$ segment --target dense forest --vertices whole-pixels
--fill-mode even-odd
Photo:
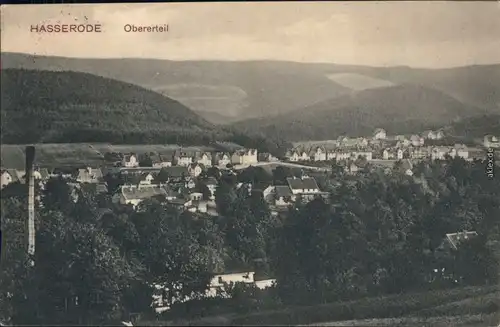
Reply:
[[[1,107],[2,127],[2,143],[114,142],[119,143],[139,143],[155,140],[173,143],[177,141],[200,141],[205,138],[212,138],[222,132],[198,116],[188,108],[176,101],[151,91],[129,84],[84,73],[36,71],[12,69],[4,69],[2,73]]]
[[[238,129],[219,127],[207,122],[182,104],[158,93],[130,84],[83,73],[71,72],[55,72],[13,69],[3,69],[2,73],[1,104],[1,136],[2,144],[103,142],[118,144],[158,144],[209,145],[216,141],[231,141],[246,147],[256,148],[261,152],[269,152],[281,154],[284,142],[276,138],[269,138],[253,133],[242,134]]]
[[[351,301],[368,297],[421,291],[453,289],[466,286],[497,285],[499,276],[500,182],[485,175],[485,162],[450,159],[431,163],[422,163],[414,168],[414,176],[378,171],[351,176],[340,170],[317,177],[323,188],[331,193],[329,200],[317,199],[305,204],[298,204],[282,215],[273,216],[261,193],[235,188],[236,182],[279,181],[297,172],[281,168],[271,174],[256,166],[238,175],[222,175],[212,170],[211,174],[220,180],[216,191],[217,217],[181,212],[157,199],[143,202],[137,210],[112,204],[108,194],[98,195],[86,187],[74,192],[64,180],[50,179],[43,190],[37,189],[43,207],[37,210],[37,243],[34,268],[28,264],[26,254],[16,241],[23,227],[26,199],[21,184],[11,184],[2,191],[1,215],[6,247],[0,274],[0,318],[16,324],[96,324],[130,318],[130,313],[153,314],[150,306],[153,283],[163,284],[172,291],[164,294],[171,304],[174,296],[195,298],[185,304],[176,304],[159,319],[208,315],[223,311],[244,313],[281,308],[291,305],[317,305],[334,301]],[[204,300],[200,297],[207,288],[211,276],[221,271],[255,268],[258,262],[260,273],[277,278],[277,286],[267,290],[236,284],[229,289],[234,298]],[[442,250],[445,234],[463,231],[476,231],[479,236],[458,245],[456,250]],[[278,324],[293,323],[278,315],[273,322]],[[439,299],[428,296],[416,301],[431,302]],[[343,308],[343,318],[357,310]],[[394,311],[398,304],[392,303],[383,312]],[[494,303],[488,303],[487,310],[498,310]],[[314,308],[308,314],[314,323],[314,312]],[[238,323],[253,323],[249,318]]]

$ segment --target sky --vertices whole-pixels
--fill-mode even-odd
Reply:
[[[179,60],[277,60],[382,66],[403,65],[413,67],[441,68],[480,64],[500,63],[500,2],[376,2],[291,2],[170,3],[152,4],[6,5],[1,7],[1,51],[72,57],[99,58],[118,58],[131,57]],[[103,33],[38,33],[30,31],[30,25],[53,24],[82,24],[101,24]],[[128,33],[123,30],[126,24],[145,26],[169,24],[169,32]]]

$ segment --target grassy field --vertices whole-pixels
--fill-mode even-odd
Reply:
[[[151,321],[139,323],[139,325],[154,325],[158,326],[181,325],[213,325],[226,326],[249,325],[311,325],[334,326],[498,326],[500,322],[500,316],[499,312],[500,286],[493,287],[468,287],[456,289],[367,298],[353,301],[331,303],[314,306],[298,306],[277,310],[257,312],[252,314],[208,317],[194,321],[183,321],[169,322]]]
[[[178,145],[160,144],[136,145],[115,145],[107,143],[62,143],[60,144],[34,144],[36,149],[35,163],[41,167],[51,168],[65,166],[82,166],[84,165],[97,166],[105,164],[104,153],[109,152],[132,153],[140,154],[151,153],[168,154],[180,147]],[[1,144],[1,166],[5,168],[20,169],[24,169],[24,157],[25,145],[17,145]],[[212,149],[207,147],[182,147],[186,150],[195,150],[202,151]]]

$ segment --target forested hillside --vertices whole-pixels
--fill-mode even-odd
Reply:
[[[320,102],[305,108],[282,115],[266,118],[249,120],[235,123],[234,126],[246,131],[258,131],[269,136],[279,136],[293,141],[300,140],[309,140],[332,139],[341,135],[360,136],[369,136],[375,128],[385,128],[389,134],[404,134],[421,132],[426,129],[438,128],[448,124],[452,121],[486,113],[484,110],[470,105],[465,105],[459,101],[441,92],[427,88],[408,84],[360,91],[354,94]]]
[[[303,63],[280,61],[179,61],[131,58],[97,59],[53,57],[16,53],[1,53],[2,67],[62,71],[71,71],[84,72],[135,84],[161,93],[182,103],[197,112],[205,112],[204,116],[216,123],[228,123],[239,120],[282,114],[310,106],[315,103],[345,95],[357,90],[391,85],[395,86],[405,84],[417,85],[436,90],[454,98],[467,105],[483,108],[492,112],[499,110],[500,96],[498,89],[500,82],[500,65],[480,65],[443,69],[425,69],[405,67],[373,67],[354,65],[341,65],[330,63]]]
[[[56,72],[14,69],[4,69],[1,76],[1,131],[2,143],[97,142],[138,143],[155,140],[159,143],[189,142],[193,143],[223,135],[218,129],[178,102],[155,92],[130,84],[88,74],[75,72]]]

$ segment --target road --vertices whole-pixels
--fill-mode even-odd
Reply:
[[[251,166],[255,167],[259,167],[271,165],[284,166],[294,168],[299,168],[312,170],[321,171],[331,171],[331,168],[310,166],[287,162],[277,161],[275,162],[259,162],[254,164],[248,165],[250,164],[240,165],[235,165],[232,167],[236,170],[238,170],[245,169]]]

